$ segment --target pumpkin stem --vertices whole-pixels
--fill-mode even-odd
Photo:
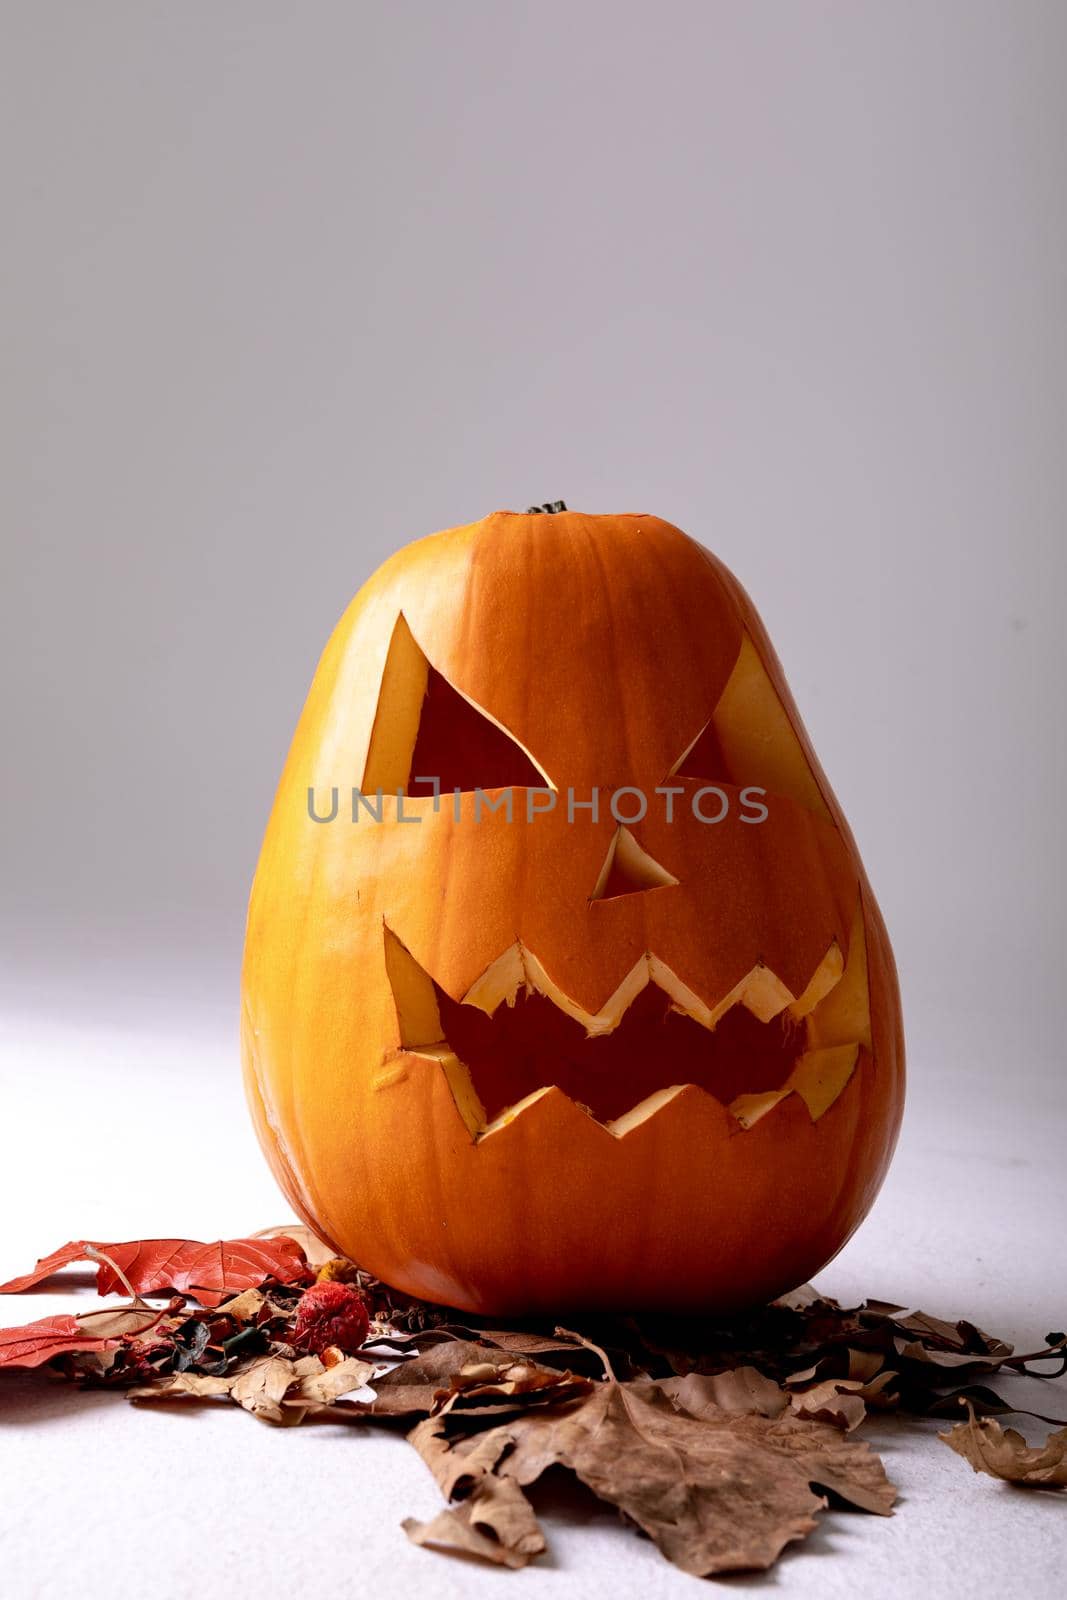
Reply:
[[[547,502],[540,505],[534,505],[527,507],[527,514],[558,514],[567,510],[564,500],[555,500],[557,501]]]

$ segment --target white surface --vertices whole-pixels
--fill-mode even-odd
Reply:
[[[697,1581],[680,1573],[591,1499],[567,1493],[540,1500],[551,1553],[533,1568],[514,1575],[414,1549],[399,1529],[403,1515],[429,1516],[441,1503],[429,1475],[402,1439],[352,1428],[271,1429],[238,1412],[135,1410],[118,1395],[76,1396],[66,1387],[28,1376],[5,1382],[0,1396],[4,1590],[16,1600],[162,1600],[315,1595],[415,1593],[449,1600],[463,1596],[695,1595]],[[230,1026],[183,1027],[159,1009],[155,1032],[14,1018],[3,1026],[3,1098],[7,1130],[0,1182],[0,1279],[72,1236],[237,1235],[283,1219],[283,1211],[244,1114]],[[872,1218],[818,1284],[847,1302],[878,1295],[950,1317],[964,1315],[1030,1349],[1067,1320],[1067,1292],[1062,1279],[1062,1225],[1067,1203],[1062,1157],[1063,1079],[1031,1060],[1025,1093],[982,1057],[1004,1047],[929,1019],[913,1031],[913,1091],[898,1158]],[[892,1520],[834,1512],[765,1579],[732,1580],[777,1594],[820,1597],[1041,1597],[1061,1592],[1067,1549],[1067,1500],[1023,1493],[977,1477],[933,1437],[937,1425],[888,1422],[871,1432],[902,1495]],[[96,1303],[83,1287],[63,1295],[37,1293],[2,1302],[4,1325]],[[1067,1416],[1067,1386],[1014,1383],[1036,1409]]]

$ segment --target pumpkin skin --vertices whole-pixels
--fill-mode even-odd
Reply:
[[[571,1308],[725,1311],[763,1302],[808,1278],[838,1251],[871,1206],[892,1154],[903,1106],[903,1038],[896,974],[887,935],[848,826],[816,760],[759,617],[732,574],[680,530],[652,516],[563,513],[504,513],[412,543],[385,563],[353,600],[324,650],[284,768],[251,893],[243,974],[242,1049],[247,1094],[261,1144],[294,1210],[336,1249],[402,1291],[480,1314],[562,1313]],[[623,787],[649,796],[648,814],[620,829],[608,798]],[[692,796],[710,784],[729,800],[728,816],[712,825],[693,816]],[[385,790],[380,820],[347,804],[352,788]],[[738,815],[745,786],[766,790],[758,827]],[[556,806],[525,821],[524,798],[553,786]],[[599,791],[600,811],[565,813],[568,788],[580,802]],[[515,819],[485,805],[508,785]],[[414,779],[441,775],[440,803]],[[657,788],[675,788],[673,819]]]

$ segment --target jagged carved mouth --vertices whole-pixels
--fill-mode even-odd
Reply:
[[[862,915],[856,914],[847,964],[836,942],[830,946],[801,995],[794,997],[771,970],[759,963],[713,1008],[698,998],[653,954],[638,962],[599,1012],[590,1015],[558,988],[533,954],[518,943],[505,952],[458,1002],[446,993],[386,926],[385,955],[400,1029],[400,1053],[435,1058],[448,1076],[456,1102],[473,1136],[483,1138],[502,1128],[547,1091],[558,1089],[619,1137],[647,1118],[683,1087],[692,1084],[729,1108],[740,1130],[752,1126],[792,1093],[801,1097],[814,1122],[828,1110],[850,1081],[863,1048],[871,1045]],[[381,1087],[395,1079],[398,1065],[393,1057],[382,1064]]]

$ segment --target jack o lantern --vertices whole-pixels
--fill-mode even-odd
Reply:
[[[504,513],[415,542],[385,563],[352,602],[324,651],[284,769],[251,894],[243,979],[242,1043],[247,1091],[260,1140],[290,1204],[329,1244],[401,1290],[473,1312],[518,1313],[575,1308],[727,1310],[764,1301],[806,1279],[839,1249],[869,1208],[889,1162],[903,1108],[903,1040],[891,947],[849,830],[815,758],[758,615],[730,572],[677,528],[648,515],[582,516],[558,506]]]

